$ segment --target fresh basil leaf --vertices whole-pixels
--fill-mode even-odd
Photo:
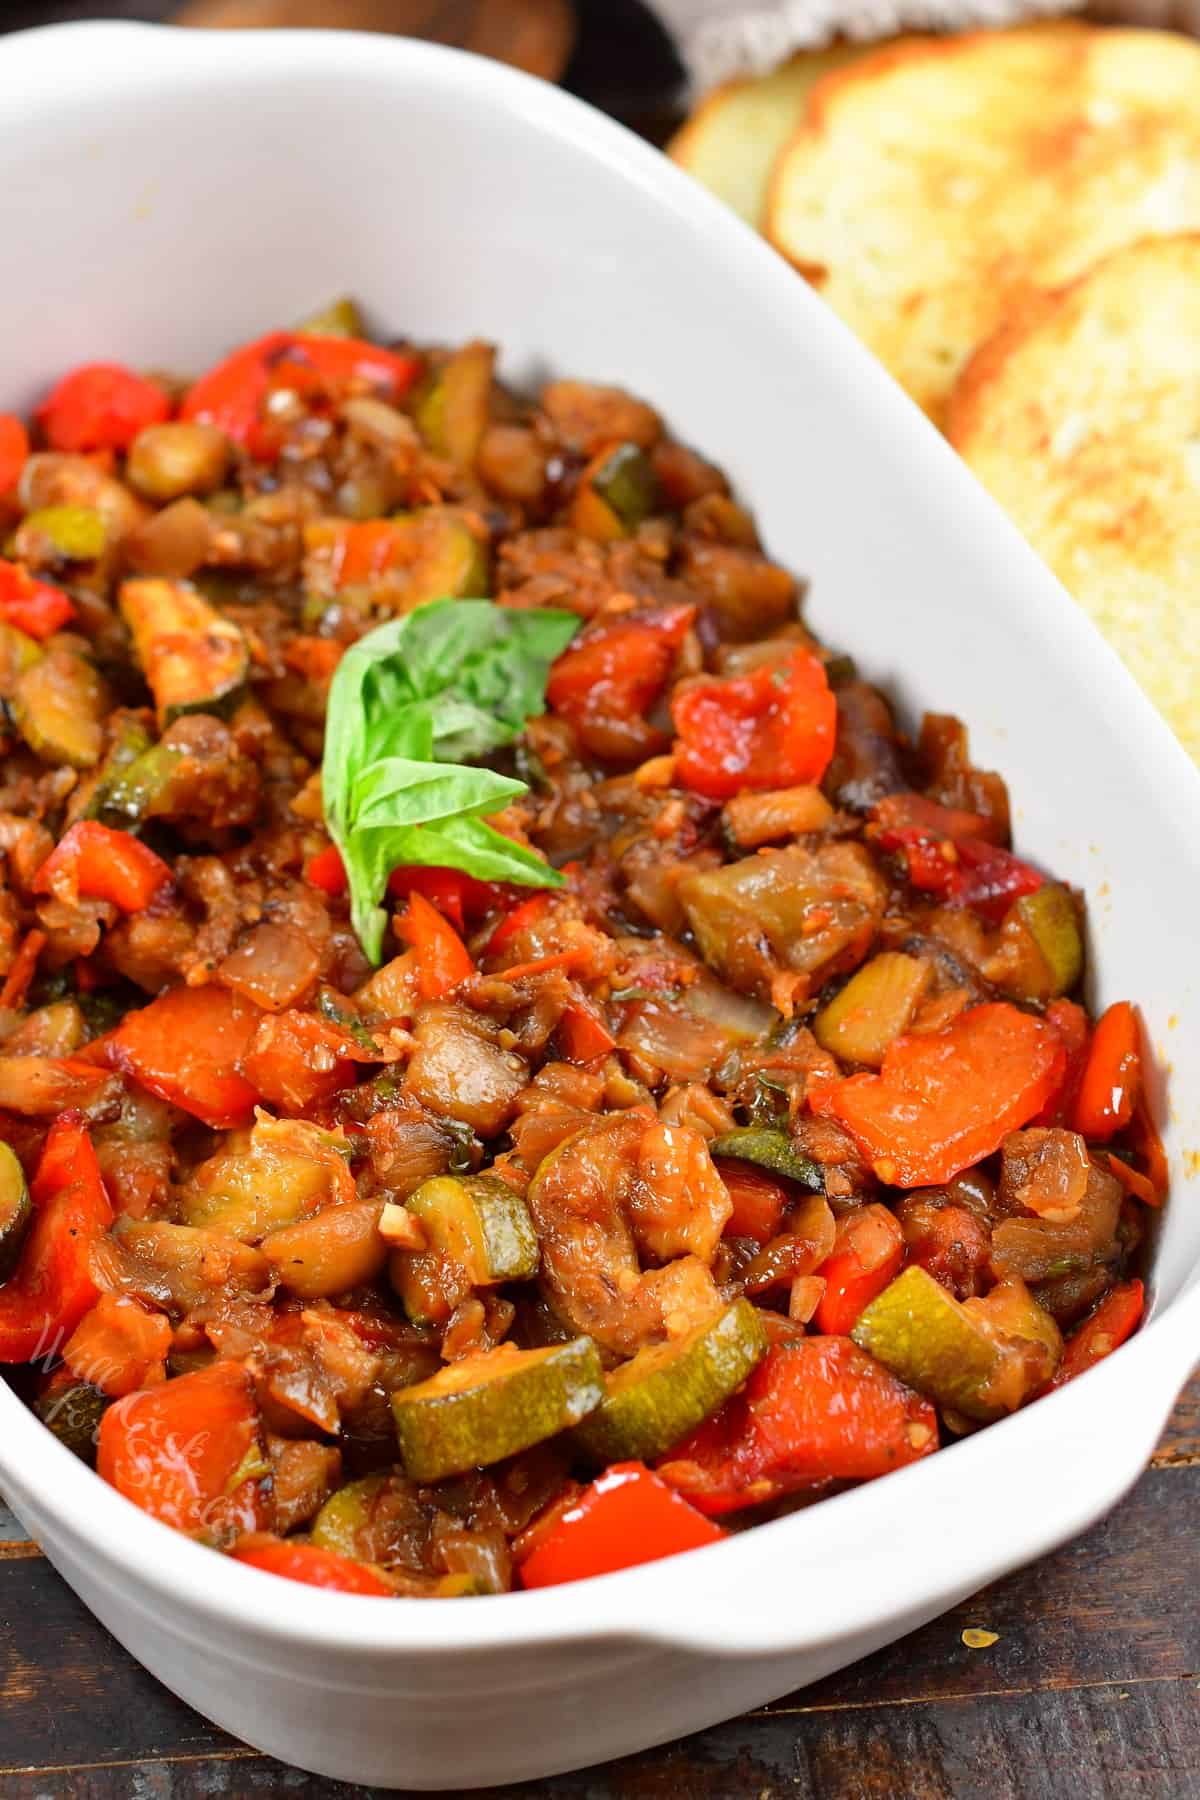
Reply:
[[[380,961],[386,916],[381,904],[391,870],[404,863],[452,867],[482,879],[551,887],[563,880],[534,852],[511,841],[485,823],[485,815],[499,812],[528,786],[487,769],[463,766],[517,737],[527,719],[543,711],[549,667],[574,634],[578,621],[570,612],[507,609],[483,600],[438,600],[378,627],[345,652],[335,674],[328,703],[322,783],[326,824],[343,857],[350,889],[352,921],[369,958]]]

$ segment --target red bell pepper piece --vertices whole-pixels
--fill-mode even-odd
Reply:
[[[541,891],[526,899],[516,906],[501,919],[489,936],[483,950],[483,955],[489,958],[500,954],[511,947],[523,932],[533,927],[546,918],[550,911],[551,901],[549,894]]]
[[[390,1596],[393,1591],[372,1568],[344,1555],[313,1545],[264,1535],[246,1538],[237,1544],[231,1554],[237,1561],[298,1582],[327,1590],[375,1596]]]
[[[307,881],[331,897],[338,898],[345,894],[348,884],[344,863],[338,847],[331,843],[308,860],[303,871]]]
[[[1138,1326],[1144,1312],[1144,1284],[1136,1279],[1118,1285],[1109,1291],[1067,1341],[1062,1359],[1050,1384],[1051,1388],[1060,1387],[1096,1364],[1126,1340]]]
[[[1090,1024],[1085,1010],[1075,1002],[1059,998],[1046,1007],[1045,1018],[1060,1035],[1066,1054],[1066,1062],[1061,1083],[1041,1113],[1031,1122],[1035,1125],[1049,1127],[1069,1127],[1073,1121],[1077,1094],[1087,1057],[1090,1032]]]
[[[585,735],[591,725],[607,718],[639,719],[653,706],[665,689],[679,649],[694,620],[697,608],[690,605],[675,605],[589,625],[556,660],[550,672],[546,690],[547,704]]]
[[[23,937],[0,992],[0,1007],[17,1009],[21,1007],[36,970],[38,959],[47,941],[47,933],[32,927]]]
[[[571,1002],[565,1009],[559,1021],[557,1032],[559,1047],[568,1061],[584,1065],[597,1061],[615,1048],[616,1040],[597,1010],[590,1002],[581,999]]]
[[[1007,850],[970,837],[957,842],[958,868],[950,896],[952,903],[973,909],[988,923],[998,924],[1017,899],[1037,891],[1046,882],[1042,872]]]
[[[764,789],[813,784],[821,780],[833,755],[838,709],[821,660],[805,649],[797,648],[783,661],[764,665],[740,677],[701,680],[686,687],[673,701],[672,715],[678,737],[675,749],[675,776],[685,786],[712,799],[727,799],[746,789]]]
[[[715,1165],[734,1208],[724,1229],[724,1236],[750,1238],[762,1245],[780,1233],[783,1216],[793,1196],[785,1184],[757,1166],[735,1158],[716,1158]]]
[[[726,1533],[705,1518],[643,1464],[634,1462],[612,1465],[563,1512],[520,1566],[520,1581],[524,1588],[539,1588],[582,1579],[638,1565],[722,1540]]]
[[[378,1060],[378,1053],[367,1050],[337,1024],[310,1012],[287,1010],[277,1014],[261,1016],[252,1041],[242,1060],[242,1071],[256,1094],[267,1104],[289,1114],[299,1114],[350,1085],[356,1078],[356,1063]]]
[[[0,413],[0,494],[7,494],[16,486],[29,454],[29,442],[25,424],[14,414]]]
[[[172,988],[139,1010],[128,1013],[108,1041],[107,1061],[150,1091],[217,1129],[247,1124],[259,1095],[241,1071],[263,1013],[259,1009],[222,987]]]
[[[1166,1197],[1169,1181],[1169,1168],[1164,1148],[1157,1129],[1150,1115],[1143,1086],[1135,1100],[1132,1117],[1125,1133],[1129,1147],[1139,1155],[1147,1177],[1160,1203]]]
[[[166,1360],[173,1339],[169,1319],[130,1296],[105,1292],[79,1322],[63,1350],[63,1360],[74,1375],[113,1397],[119,1397],[166,1380]]]
[[[992,840],[997,829],[994,822],[979,814],[948,807],[913,792],[883,797],[873,808],[869,834],[883,849],[903,853],[911,885],[951,904],[971,907],[990,923],[997,923],[1015,900],[1042,887],[1046,878],[1029,864]]]
[[[505,890],[499,884],[482,881],[458,870],[440,866],[402,865],[392,871],[388,881],[388,894],[397,899],[406,899],[411,893],[418,893],[449,921],[460,935],[464,934],[469,922],[483,917]]]
[[[75,606],[67,594],[57,587],[37,580],[21,564],[0,559],[0,619],[40,641],[61,629],[75,616]]]
[[[259,1417],[251,1376],[240,1363],[223,1361],[118,1399],[105,1411],[100,1425],[97,1472],[127,1498],[160,1521],[188,1533],[204,1532],[226,1522],[243,1522],[248,1531],[258,1523],[262,1497],[260,1480],[252,1475],[237,1481],[258,1443]]]
[[[268,457],[278,452],[278,439],[263,411],[271,390],[289,387],[305,393],[314,387],[342,387],[350,383],[371,387],[389,399],[399,399],[409,388],[422,367],[418,359],[354,339],[335,339],[313,334],[276,331],[241,347],[204,375],[189,390],[180,409],[182,418],[210,423],[255,455]]]
[[[127,832],[111,829],[93,820],[80,820],[71,826],[38,870],[32,885],[34,893],[51,894],[71,905],[81,896],[109,900],[126,912],[140,912],[171,879],[170,869],[154,852]]]
[[[1118,1002],[1108,1008],[1095,1026],[1075,1105],[1075,1129],[1089,1139],[1105,1142],[1130,1123],[1142,1081],[1140,1033],[1136,1010],[1129,1002]]]
[[[1152,1180],[1134,1168],[1119,1155],[1108,1153],[1106,1159],[1110,1169],[1120,1182],[1127,1193],[1144,1204],[1156,1208],[1162,1204],[1163,1197],[1157,1190]]]
[[[755,1370],[744,1389],[670,1454],[658,1473],[707,1515],[715,1516],[833,1480],[867,1480],[922,1458],[939,1446],[935,1408],[845,1336],[816,1336],[775,1345]]]
[[[878,1074],[859,1074],[823,1087],[810,1097],[813,1112],[835,1118],[849,1131],[884,1183],[907,1188],[938,1185],[998,1149],[1005,1136],[1029,1122],[1045,1105],[1062,1080],[1067,1054],[1054,1026],[1003,1001],[970,1008],[937,1033],[899,1038],[888,1048]]]
[[[454,990],[475,973],[475,966],[468,951],[452,925],[430,903],[422,894],[414,890],[410,892],[406,909],[396,922],[396,932],[415,952],[418,991],[424,1000],[438,1000]]]
[[[166,420],[171,414],[170,398],[161,386],[116,363],[93,363],[80,366],[63,376],[36,412],[48,442],[55,450],[75,452],[127,450],[143,427]]]
[[[818,1331],[831,1335],[848,1335],[864,1308],[898,1275],[905,1258],[905,1240],[899,1220],[886,1206],[874,1203],[847,1215],[839,1222],[833,1250],[816,1272],[825,1279],[825,1288],[814,1314]]]
[[[57,1353],[96,1299],[98,1291],[90,1269],[92,1248],[112,1222],[113,1214],[88,1132],[78,1115],[64,1114],[52,1125],[30,1190],[35,1214],[15,1272],[0,1290],[0,1362],[20,1363]]]

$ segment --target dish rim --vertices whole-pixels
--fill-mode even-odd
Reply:
[[[61,1536],[101,1554],[96,1579],[147,1613],[154,1598],[174,1599],[204,1618],[260,1643],[321,1645],[331,1650],[455,1657],[465,1652],[618,1641],[738,1658],[813,1649],[875,1631],[887,1620],[923,1616],[1083,1529],[1136,1479],[1178,1390],[1200,1353],[1200,1267],[1192,1267],[1179,1294],[1115,1355],[1068,1387],[931,1458],[705,1549],[564,1587],[490,1597],[464,1607],[324,1593],[317,1611],[309,1589],[215,1555],[142,1512],[73,1458],[6,1385],[0,1382],[0,1473]],[[1034,629],[1050,655],[1096,685],[1128,721],[1142,778],[1178,798],[1182,817],[1200,801],[1200,774],[1118,659],[931,425],[851,334],[752,230],[652,147],[582,101],[520,72],[439,45],[339,31],[192,32],[127,21],[82,21],[13,33],[5,42],[10,88],[24,117],[40,104],[39,79],[63,105],[72,86],[119,78],[163,99],[160,81],[194,83],[253,66],[279,84],[313,70],[375,77],[387,61],[455,94],[519,113],[551,141],[566,142],[643,191],[670,229],[697,233],[740,259],[748,310],[778,306],[839,365],[848,388],[864,389],[882,427],[899,433],[952,512],[1010,572],[1015,605],[1039,614]],[[954,1540],[941,1499],[997,1501],[1043,1440],[1073,1439],[1083,1468],[1091,1440],[1104,1444],[1096,1475],[1083,1485],[1068,1482],[1028,1517],[1014,1507],[1002,1536],[984,1534],[931,1580],[939,1550]],[[869,1545],[872,1522],[887,1532],[906,1511],[910,1550],[922,1532],[928,1561],[890,1549],[882,1559],[890,1578],[884,1592],[845,1570],[827,1544]],[[778,1548],[794,1542],[806,1582],[802,1619],[794,1624],[784,1608]],[[757,1571],[772,1604],[758,1608],[748,1602]],[[1199,1185],[1175,1174],[1173,1204]],[[1136,1382],[1140,1407],[1117,1391]],[[802,1550],[815,1542],[819,1555],[805,1565]],[[136,69],[124,54],[137,42]],[[991,1464],[994,1485],[980,1487]]]

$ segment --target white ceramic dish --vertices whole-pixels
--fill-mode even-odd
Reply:
[[[656,153],[561,93],[487,63],[402,41],[344,35],[178,33],[142,26],[85,24],[5,39],[0,54],[0,240],[7,248],[0,358],[0,405],[23,406],[71,362],[103,355],[185,369],[345,289],[365,299],[379,326],[450,341],[481,333],[503,344],[511,376],[552,369],[624,383],[662,408],[677,432],[731,469],[776,555],[812,577],[811,621],[908,702],[962,713],[979,756],[1010,778],[1021,847],[1090,890],[1097,1000],[1137,997],[1170,1065],[1173,1195],[1156,1263],[1153,1322],[1121,1353],[1061,1393],[922,1464],[709,1550],[575,1587],[458,1604],[330,1596],[231,1564],[151,1521],[79,1465],[0,1384],[0,1484],[61,1572],[117,1637],[170,1687],[240,1737],[306,1769],[377,1784],[450,1789],[536,1777],[665,1741],[780,1695],[885,1643],[1090,1523],[1134,1481],[1200,1348],[1200,1196],[1182,1152],[1200,1141],[1200,1012],[1192,941],[1200,876],[1200,778],[1110,653],[921,416],[774,254]]]

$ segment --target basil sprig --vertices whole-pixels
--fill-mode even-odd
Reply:
[[[324,819],[346,867],[354,928],[370,961],[380,962],[386,916],[381,906],[389,875],[400,864],[451,867],[480,879],[547,887],[561,886],[562,877],[533,852],[498,832],[485,821],[527,790],[526,783],[468,764],[512,740],[544,707],[549,666],[570,640],[579,622],[574,614],[547,609],[516,610],[484,600],[436,600],[375,629],[347,650],[335,673],[329,694],[322,773]]]

